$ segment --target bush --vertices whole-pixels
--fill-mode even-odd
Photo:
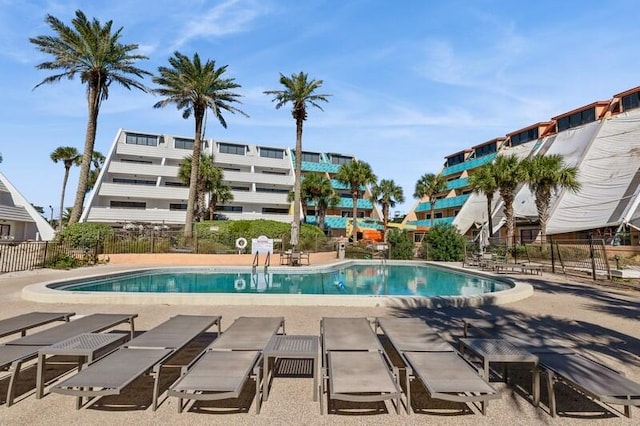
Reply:
[[[429,230],[422,242],[422,258],[427,260],[444,261],[462,261],[464,258],[464,249],[466,244],[466,240],[456,227],[445,224],[437,224]]]
[[[114,231],[109,225],[98,223],[75,223],[67,226],[60,231],[56,236],[56,241],[59,242],[68,244],[74,248],[79,248],[94,247],[97,243],[101,243],[105,238],[114,236]]]
[[[395,229],[391,229],[388,235],[387,240],[389,247],[389,259],[411,260],[414,259],[414,244],[412,239],[406,231],[402,231]]]
[[[368,249],[365,245],[355,244],[348,244],[345,249],[345,258],[354,259],[373,259],[374,250]]]

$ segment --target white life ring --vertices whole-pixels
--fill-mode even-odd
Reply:
[[[245,238],[241,237],[235,241],[236,248],[241,249],[242,249],[246,248],[247,244],[247,240]]]
[[[244,290],[246,287],[246,281],[242,278],[237,278],[234,283],[234,288],[239,291]]]

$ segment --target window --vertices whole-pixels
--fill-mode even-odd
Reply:
[[[242,206],[216,206],[216,211],[231,212],[238,213],[242,213],[243,209]]]
[[[629,95],[625,96],[622,97],[622,101],[623,111],[630,109],[636,108],[640,106],[640,92],[636,92]]]
[[[475,150],[475,154],[476,158],[491,154],[496,152],[496,143],[492,143],[476,148]]]
[[[304,213],[306,217],[307,216],[315,216],[315,212],[316,213],[314,209],[309,209]]]
[[[287,175],[287,172],[281,171],[263,170],[265,171],[262,171],[263,174],[276,175]]]
[[[187,209],[187,204],[185,203],[170,203],[169,206],[169,210],[174,211],[186,211]]]
[[[460,153],[450,157],[447,157],[447,167],[453,166],[454,165],[459,164],[465,161],[464,153]]]
[[[256,187],[256,192],[267,193],[287,193],[287,195],[290,191],[289,189],[277,188],[272,188]]]
[[[126,144],[144,145],[151,146],[157,146],[158,142],[158,138],[157,136],[137,134],[126,134],[126,141],[125,139]]]
[[[175,138],[175,148],[178,149],[182,149],[193,150],[194,142],[195,141],[191,139]]]
[[[279,159],[283,159],[284,157],[284,151],[280,149],[276,149],[260,147],[260,157]]]
[[[156,182],[153,180],[134,179],[132,178],[117,178],[113,177],[113,183],[124,184],[138,185],[155,186]]]
[[[331,162],[332,164],[343,165],[349,163],[352,159],[352,157],[338,155],[336,154],[332,154],[331,157]]]
[[[180,182],[170,181],[166,181],[165,184],[165,186],[172,187],[188,187],[188,185],[184,183]]]
[[[250,189],[249,187],[239,186],[231,186],[231,189],[235,191],[242,191],[246,192],[250,191]]]
[[[275,208],[263,207],[262,209],[262,213],[265,214],[288,214],[289,212],[290,211],[286,208]]]
[[[219,146],[219,152],[222,153],[238,155],[243,155],[244,157],[246,150],[246,146],[244,145],[228,144],[224,143],[220,143]]]
[[[510,140],[511,148],[539,138],[539,128],[534,128],[519,133],[511,136]]]
[[[596,120],[595,113],[595,107],[586,110],[580,111],[565,117],[561,118],[557,121],[557,128],[558,132],[584,124],[595,121]]]
[[[320,161],[320,154],[316,153],[302,152],[302,157],[301,161],[319,163]]]
[[[141,209],[146,209],[146,203],[144,202],[119,201],[111,201],[110,203],[110,207],[113,208],[120,208]]]
[[[238,168],[236,168],[222,167],[222,170],[227,171],[235,172],[239,172],[242,170]]]
[[[148,160],[129,159],[124,158],[120,160],[120,161],[124,163],[144,164],[153,164],[153,162]]]
[[[520,232],[520,243],[523,244],[530,243],[534,241],[538,235],[539,231],[538,229],[521,229]]]
[[[4,224],[0,224],[0,238],[4,239],[8,239],[10,236],[10,230],[11,226],[9,225]]]

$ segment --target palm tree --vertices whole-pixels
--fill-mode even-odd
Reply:
[[[331,95],[314,93],[323,85],[323,80],[308,80],[308,75],[302,71],[297,74],[293,73],[289,78],[281,73],[279,81],[284,88],[283,90],[276,90],[264,91],[265,94],[275,96],[272,100],[276,103],[275,108],[279,109],[289,103],[292,103],[292,115],[296,123],[295,169],[294,196],[294,216],[293,221],[296,226],[295,229],[300,230],[301,179],[302,145],[303,122],[307,119],[307,107],[312,106],[324,111],[318,102],[328,102],[327,98]]]
[[[301,184],[301,198],[305,203],[307,205],[312,202],[314,203],[316,223],[320,229],[324,229],[324,217],[333,197],[335,193],[329,178],[322,174],[318,173],[308,173],[303,177]]]
[[[541,241],[546,243],[546,230],[549,217],[549,212],[551,196],[552,191],[556,193],[561,189],[565,189],[575,193],[580,190],[581,186],[577,179],[577,168],[566,165],[562,156],[557,154],[545,156],[537,156],[522,161],[522,168],[524,172],[524,180],[529,186],[535,196],[535,201],[539,218],[541,231]]]
[[[36,68],[42,70],[55,70],[57,73],[47,77],[34,88],[65,79],[73,79],[77,74],[87,90],[88,117],[79,180],[70,223],[78,222],[81,214],[88,183],[100,107],[102,102],[108,99],[110,85],[114,82],[128,89],[134,88],[144,91],[148,89],[137,80],[151,74],[135,66],[136,62],[148,57],[134,53],[138,48],[137,44],[120,44],[122,28],[112,32],[112,20],[103,25],[96,19],[89,21],[82,11],[77,10],[71,22],[72,28],[53,16],[47,14],[45,21],[56,35],[38,36],[29,40],[39,51],[54,56],[52,60],[39,63]]]
[[[435,219],[434,214],[436,201],[439,194],[445,191],[447,187],[447,183],[444,177],[440,174],[427,173],[420,177],[415,186],[414,197],[420,199],[425,197],[429,197],[430,207],[430,227],[433,227],[435,223]]]
[[[55,163],[62,162],[65,170],[63,180],[59,208],[59,217],[62,218],[64,209],[64,200],[69,173],[72,166],[78,166],[81,164],[82,158],[75,147],[63,146],[55,149],[50,155],[51,160]],[[58,229],[61,229],[62,221],[60,220],[58,224]]]
[[[94,150],[92,157],[92,161],[91,163],[92,167],[90,170],[87,185],[87,192],[90,192],[92,190],[96,183],[99,175],[106,159],[106,157],[100,152]]]
[[[520,160],[513,154],[511,155],[498,155],[492,166],[494,179],[499,192],[504,204],[503,210],[505,218],[507,230],[507,240],[506,245],[507,249],[512,245],[514,234],[514,224],[513,203],[517,187],[523,179],[523,171]]]
[[[231,188],[222,182],[223,171],[214,165],[213,157],[205,154],[201,153],[199,165],[198,178],[196,185],[196,201],[195,216],[199,220],[204,220],[205,213],[208,209],[210,220],[213,216],[213,212],[211,208],[215,209],[217,202],[226,202],[232,200]],[[179,165],[178,178],[187,185],[190,185],[192,166],[192,156],[188,155]],[[208,192],[210,196],[209,207],[205,206],[205,196]],[[212,200],[215,194],[216,200]]]
[[[392,180],[382,179],[379,184],[373,184],[371,192],[371,199],[382,207],[383,219],[383,223],[386,229],[389,217],[389,209],[396,206],[396,204],[404,202],[404,198],[403,189]]]
[[[323,193],[317,200],[318,210],[318,225],[320,229],[324,231],[324,225],[326,217],[326,213],[329,207],[335,208],[340,202],[341,198],[332,188],[330,192]]]
[[[498,188],[493,173],[493,168],[492,164],[486,164],[469,176],[469,183],[474,193],[481,193],[485,195],[487,200],[487,207],[488,223],[489,235],[492,236],[493,234],[492,207],[494,194],[498,191]]]
[[[357,219],[357,200],[362,197],[366,189],[366,185],[371,185],[377,183],[377,178],[368,163],[355,160],[342,165],[335,176],[335,179],[344,184],[348,185],[352,196],[353,208],[352,216],[354,225],[353,232],[353,241],[357,243],[357,234],[358,230]]]
[[[233,103],[240,103],[238,98],[242,95],[237,94],[233,90],[241,87],[234,79],[223,77],[228,65],[217,68],[214,60],[208,60],[203,65],[197,52],[192,59],[176,51],[173,56],[168,59],[170,67],[158,67],[159,76],[153,77],[153,82],[159,86],[154,92],[166,98],[154,104],[154,108],[160,108],[174,103],[183,113],[183,118],[187,119],[193,114],[195,121],[195,132],[193,149],[191,157],[195,160],[192,165],[184,232],[185,238],[192,238],[192,225],[196,205],[197,183],[199,164],[203,134],[203,126],[205,114],[210,109],[221,125],[226,128],[227,124],[221,112],[238,113],[247,116],[244,112],[234,106]]]

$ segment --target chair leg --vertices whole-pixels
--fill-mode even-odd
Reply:
[[[15,386],[18,379],[22,363],[22,360],[18,360],[13,362],[9,370],[11,373],[11,375],[7,392],[6,405],[8,407],[12,405],[14,401],[15,393]]]
[[[547,386],[549,398],[549,407],[551,416],[554,417],[556,416],[556,401],[555,397],[554,386],[555,376],[553,372],[547,370]]]
[[[159,380],[161,368],[161,364],[160,366],[159,364],[153,368],[154,383],[152,401],[152,411],[156,411],[159,391]]]

